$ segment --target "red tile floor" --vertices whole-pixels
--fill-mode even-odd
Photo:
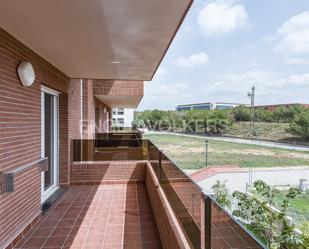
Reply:
[[[69,188],[68,190],[54,206],[51,210],[46,213],[34,228],[29,231],[23,239],[17,244],[16,249],[44,249],[42,248],[64,249],[157,249],[161,248],[160,240],[158,236],[147,192],[144,184],[118,184],[116,185],[74,186]]]

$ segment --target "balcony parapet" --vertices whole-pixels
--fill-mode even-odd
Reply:
[[[144,82],[142,81],[127,81],[107,80],[94,80],[94,95],[101,95],[122,96],[143,96],[144,94]]]

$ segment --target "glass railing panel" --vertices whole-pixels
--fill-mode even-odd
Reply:
[[[137,139],[104,139],[88,140],[82,139],[84,140],[73,140],[73,161],[108,161],[131,160],[143,160],[143,152],[142,147]]]
[[[201,198],[201,191],[189,178],[185,173],[181,170],[163,153],[151,142],[149,140],[148,147],[148,158],[150,163],[160,182],[162,188],[173,210],[175,215],[183,229],[184,232],[194,248],[199,249],[201,248]]]
[[[150,164],[158,179],[159,179],[159,155],[160,151],[159,150],[152,142],[148,140],[148,145],[147,143],[148,151],[148,160]]]
[[[189,179],[187,175],[174,164],[168,157],[163,154],[161,157],[161,167],[159,167],[160,182],[163,190],[165,193],[176,216],[183,228],[186,234],[194,248],[201,248],[201,243],[200,245],[201,237],[201,192],[199,188]]]
[[[114,131],[116,132],[102,133],[96,133],[95,135],[96,139],[107,139],[111,140],[114,139],[118,140],[127,139],[142,139],[142,133],[137,131],[128,132],[122,131]]]
[[[216,201],[209,197],[206,198],[210,198],[210,206],[211,213],[210,218],[211,226],[207,226],[207,218],[206,218],[205,224],[206,229],[205,234],[209,234],[209,230],[208,232],[207,229],[211,229],[210,233],[211,237],[210,244],[211,242],[211,249],[223,249],[221,248],[230,249],[240,248],[243,249],[265,249],[262,243],[243,226],[236,220],[216,202]],[[205,216],[207,217],[207,214]]]
[[[186,174],[171,160],[150,141],[148,141],[148,158],[150,163],[171,206],[175,215],[183,229],[184,232],[193,248],[200,249],[200,248],[211,249],[265,249],[262,243],[243,226],[226,211],[211,197],[206,197],[199,186],[194,183],[190,177]],[[209,198],[209,207],[204,205],[205,198]],[[201,236],[201,231],[205,235]],[[200,240],[206,240],[202,243]],[[208,244],[206,243],[208,239]]]

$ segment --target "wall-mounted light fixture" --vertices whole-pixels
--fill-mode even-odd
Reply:
[[[23,86],[30,86],[34,83],[35,79],[35,73],[32,64],[29,62],[24,61],[20,63],[17,70],[19,78]]]

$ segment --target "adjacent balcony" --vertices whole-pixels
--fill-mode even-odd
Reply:
[[[116,107],[129,108],[133,109],[137,107],[141,100],[144,94],[144,81],[130,81],[108,80],[94,80],[93,85],[93,95],[104,103],[112,108]]]
[[[52,207],[22,239],[14,248],[110,248],[147,249],[162,248],[223,249],[251,249],[266,248],[258,240],[216,202],[212,197],[207,195],[154,144],[148,140],[143,140],[140,133],[133,132],[129,133],[122,132],[110,134],[98,134],[94,140],[73,140],[73,156],[71,166],[71,185]]]

